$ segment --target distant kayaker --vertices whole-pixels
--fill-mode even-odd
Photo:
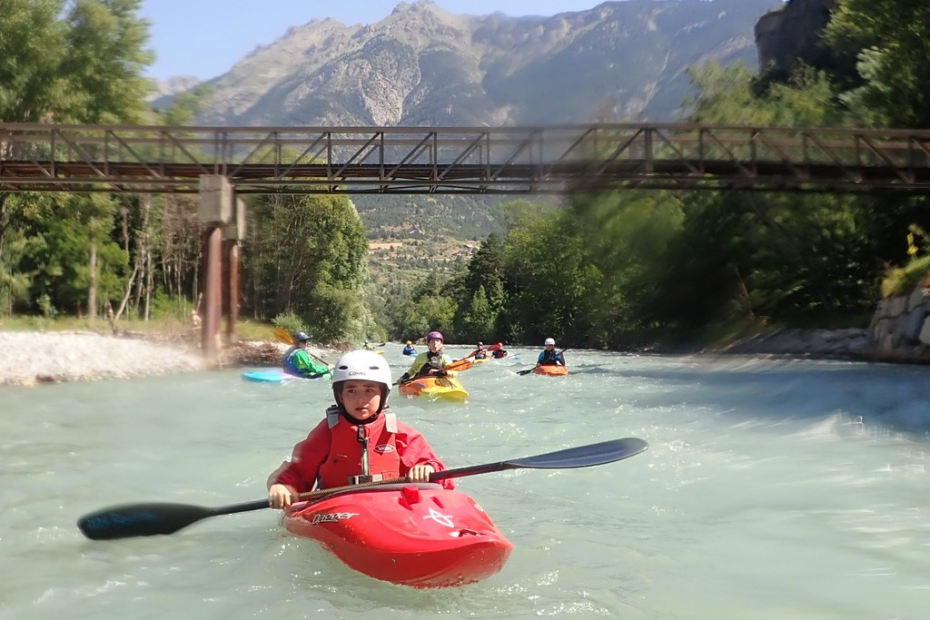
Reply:
[[[401,354],[408,356],[413,355],[417,355],[417,351],[413,345],[412,341],[408,340]]]
[[[478,342],[476,350],[474,354],[474,359],[485,359],[487,355],[485,348],[482,342]]]
[[[363,344],[363,350],[374,350],[374,346],[370,344],[370,342],[366,340],[365,340]]]
[[[295,342],[285,353],[283,360],[283,372],[287,374],[307,378],[317,378],[327,374],[330,370],[329,366],[312,358],[306,349],[311,337],[304,332],[297,332],[293,335]]]
[[[554,365],[558,365],[565,366],[564,351],[555,351],[555,340],[552,338],[546,338],[544,342],[544,350],[538,355],[537,366]]]
[[[428,482],[430,473],[446,469],[424,437],[397,419],[386,405],[393,381],[388,363],[379,354],[361,350],[344,354],[337,363],[333,372],[332,387],[336,403],[326,410],[325,417],[310,433],[307,438],[294,447],[291,459],[285,463],[268,478],[269,504],[275,508],[286,508],[299,499],[298,494],[318,488],[323,489],[374,481],[406,478],[412,482]],[[455,488],[450,478],[440,483],[446,488]]]
[[[399,380],[399,382],[405,382],[425,375],[442,376],[445,374],[443,369],[453,361],[450,357],[442,352],[444,341],[443,335],[438,331],[432,331],[426,336],[428,351],[419,354],[408,371]]]
[[[508,356],[508,351],[502,348],[498,348],[492,352],[492,357],[496,359],[500,359],[504,358]]]

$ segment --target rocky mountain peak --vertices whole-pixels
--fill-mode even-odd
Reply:
[[[390,15],[374,24],[347,26],[329,18],[294,27],[273,43],[258,49],[211,83],[214,94],[202,123],[244,125],[483,125],[585,122],[603,118],[606,109],[613,120],[672,119],[689,89],[688,67],[711,60],[726,64],[737,61],[756,66],[753,26],[767,10],[783,6],[781,0],[637,0],[604,2],[588,10],[550,16],[511,17],[500,13],[478,16],[452,14],[430,0],[399,3]]]

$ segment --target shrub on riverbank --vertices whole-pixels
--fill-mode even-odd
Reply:
[[[915,258],[903,267],[890,269],[882,283],[882,294],[883,298],[906,294],[919,285],[926,287],[930,285],[930,255]]]

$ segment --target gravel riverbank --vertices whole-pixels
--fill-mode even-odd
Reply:
[[[276,342],[243,342],[225,349],[215,364],[207,362],[193,343],[146,338],[105,335],[89,332],[0,332],[0,386],[119,379],[205,370],[213,368],[252,367],[273,367],[278,365],[287,346]],[[772,334],[748,338],[719,349],[702,351],[706,354],[767,354],[810,357],[836,357],[861,360],[866,338],[864,330],[783,330]],[[338,358],[340,350],[311,348],[309,352],[333,362]]]
[[[28,385],[74,381],[92,381],[104,379],[119,379],[200,370],[208,367],[198,352],[188,350],[182,346],[158,343],[136,338],[107,336],[89,332],[0,332],[0,385]]]
[[[274,367],[279,365],[287,346],[276,342],[243,342],[224,349],[216,363],[207,362],[201,355],[196,342],[189,342],[176,338],[137,335],[123,336],[104,335],[92,332],[0,332],[0,386],[119,379],[235,367]],[[331,362],[338,358],[339,351],[310,347],[310,353],[325,357]]]

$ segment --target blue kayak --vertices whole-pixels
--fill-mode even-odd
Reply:
[[[242,377],[246,380],[255,382],[266,383],[285,383],[293,380],[308,381],[328,380],[332,375],[328,373],[321,377],[311,378],[305,378],[287,374],[278,369],[264,369],[260,370],[250,371],[242,373]]]

